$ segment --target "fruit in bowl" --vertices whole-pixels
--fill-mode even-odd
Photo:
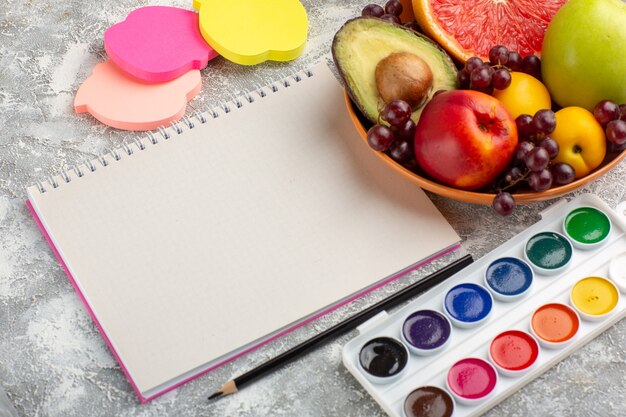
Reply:
[[[604,99],[608,99],[618,103],[626,103],[626,54],[623,49],[626,44],[626,2],[619,0],[571,0],[559,10],[550,24],[544,38],[542,57],[543,64],[542,68],[543,78],[555,101],[561,106],[579,106],[591,111],[598,102]]]
[[[584,177],[601,164],[605,157],[606,151],[606,141],[604,131],[592,113],[581,107],[569,106],[556,112],[557,127],[551,137],[559,143],[560,151],[554,162],[566,162],[574,168],[576,178]]]
[[[443,184],[432,178],[414,166],[399,163],[386,153],[376,151],[376,155],[393,170],[414,184],[426,190],[438,195],[458,201],[491,206],[498,191],[491,189],[485,189],[470,191],[459,189],[452,186]],[[518,204],[533,203],[552,199],[562,196],[599,178],[616,166],[626,157],[626,148],[618,152],[609,152],[600,166],[585,176],[563,185],[558,185],[540,193],[529,189],[519,189],[511,193]],[[359,134],[367,147],[367,132],[373,124],[356,108],[346,91],[344,97],[350,118]]]
[[[550,95],[546,87],[536,78],[531,75],[521,72],[513,71],[510,73],[511,79],[511,84],[504,89],[494,89],[493,96],[502,102],[510,113],[515,118],[522,114],[535,114],[538,110],[551,108],[551,100]]]
[[[483,188],[493,182],[510,163],[518,141],[517,128],[514,120],[501,102],[489,95],[477,91],[465,90],[452,90],[438,94],[428,103],[416,128],[414,146],[416,160],[422,170],[441,183],[465,190],[473,190]]]
[[[424,62],[423,49],[416,53],[400,49],[397,37],[416,39],[420,36],[393,23],[375,23],[375,18],[357,20],[359,25],[385,26],[384,53],[370,54],[376,42],[367,36],[380,36],[374,32],[353,37],[351,31],[345,29],[355,20],[347,22],[337,34],[333,43],[334,59],[346,84],[346,101],[353,121],[364,140],[390,167],[424,189],[460,201],[491,205],[502,215],[509,215],[517,204],[545,200],[561,196],[603,175],[626,156],[626,104],[603,100],[593,108],[593,113],[580,108],[574,111],[567,108],[557,111],[548,89],[542,82],[542,64],[540,56],[532,54],[524,56],[500,44],[456,66],[456,85],[446,88],[433,86],[437,76],[449,73]],[[368,83],[369,108],[364,111],[363,98],[354,93]],[[444,55],[436,62],[449,62],[444,51],[439,49],[435,56]],[[362,83],[355,83],[354,73],[358,73]],[[366,71],[357,69],[362,64]]]

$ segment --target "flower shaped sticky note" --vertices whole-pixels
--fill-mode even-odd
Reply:
[[[139,8],[130,13],[125,20],[110,27],[104,34],[104,44],[106,52],[116,65],[135,77],[152,82],[163,82],[175,79],[193,69],[202,70],[210,60],[219,54],[204,41],[199,29],[198,14],[192,11],[174,7],[160,6],[148,6]]]
[[[104,124],[117,128],[127,130],[151,130],[180,119],[185,112],[187,101],[191,99],[200,91],[201,85],[200,70],[191,70],[175,80],[162,83],[149,83],[130,76],[114,64],[110,59],[103,63],[96,65],[91,76],[86,79],[79,89],[75,97],[74,104],[75,111],[79,113],[88,112]]]
[[[216,51],[229,60],[239,64],[252,65],[268,60],[281,61],[287,61],[295,59],[303,52],[306,42],[308,27],[308,20],[306,11],[298,0],[194,0],[193,7],[199,11],[200,30],[204,38]]]

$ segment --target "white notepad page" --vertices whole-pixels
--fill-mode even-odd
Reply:
[[[386,167],[361,140],[350,121],[343,100],[343,90],[325,63],[312,68],[313,75],[271,93],[243,105],[206,122],[176,134],[153,145],[146,140],[145,151],[135,147],[131,156],[120,150],[119,162],[109,156],[107,167],[95,161],[96,171],[79,178],[71,171],[71,183],[57,178],[60,187],[41,193],[36,186],[28,189],[29,200],[139,392],[145,398],[218,363],[260,339],[459,242],[458,236],[421,190]]]

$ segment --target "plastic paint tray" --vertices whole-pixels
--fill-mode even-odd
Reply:
[[[416,298],[403,308],[391,314],[381,313],[359,327],[359,335],[345,345],[343,349],[343,364],[389,416],[404,417],[403,405],[406,398],[417,387],[434,386],[451,393],[446,384],[447,372],[453,364],[464,358],[480,358],[489,362],[489,347],[494,337],[507,330],[520,330],[532,334],[530,327],[531,316],[542,305],[555,302],[571,306],[570,293],[575,283],[586,277],[597,276],[611,279],[610,268],[611,259],[622,258],[626,252],[626,202],[620,204],[615,211],[594,194],[583,194],[569,201],[561,200],[542,212],[542,219],[441,284]],[[405,318],[414,311],[429,309],[444,313],[443,298],[451,288],[461,283],[473,283],[485,286],[485,270],[494,260],[504,257],[514,257],[525,260],[525,246],[529,238],[541,232],[556,232],[567,237],[563,227],[563,220],[568,213],[579,207],[595,207],[604,212],[613,225],[604,245],[586,250],[573,248],[571,261],[564,270],[551,274],[541,274],[535,271],[532,286],[524,298],[507,302],[494,299],[491,315],[484,323],[472,328],[463,328],[453,325],[450,339],[445,349],[429,356],[420,356],[410,353],[406,368],[400,377],[389,383],[373,383],[366,376],[359,363],[359,352],[364,344],[375,337],[388,336],[402,341],[401,330]],[[626,287],[620,281],[626,278],[622,274],[613,277],[621,291],[621,296],[611,313],[593,322],[580,316],[580,328],[571,342],[562,347],[548,348],[540,345],[538,358],[533,366],[521,376],[505,376],[499,373],[497,383],[491,394],[477,403],[469,405],[462,404],[455,398],[454,417],[478,416],[488,410],[607,329],[626,315]]]

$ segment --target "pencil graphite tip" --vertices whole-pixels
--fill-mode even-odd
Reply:
[[[209,396],[208,399],[209,401],[220,397],[223,395],[223,392],[219,390]]]
[[[211,400],[235,393],[238,390],[236,382],[232,380],[226,383],[212,394],[208,397],[208,400]]]

